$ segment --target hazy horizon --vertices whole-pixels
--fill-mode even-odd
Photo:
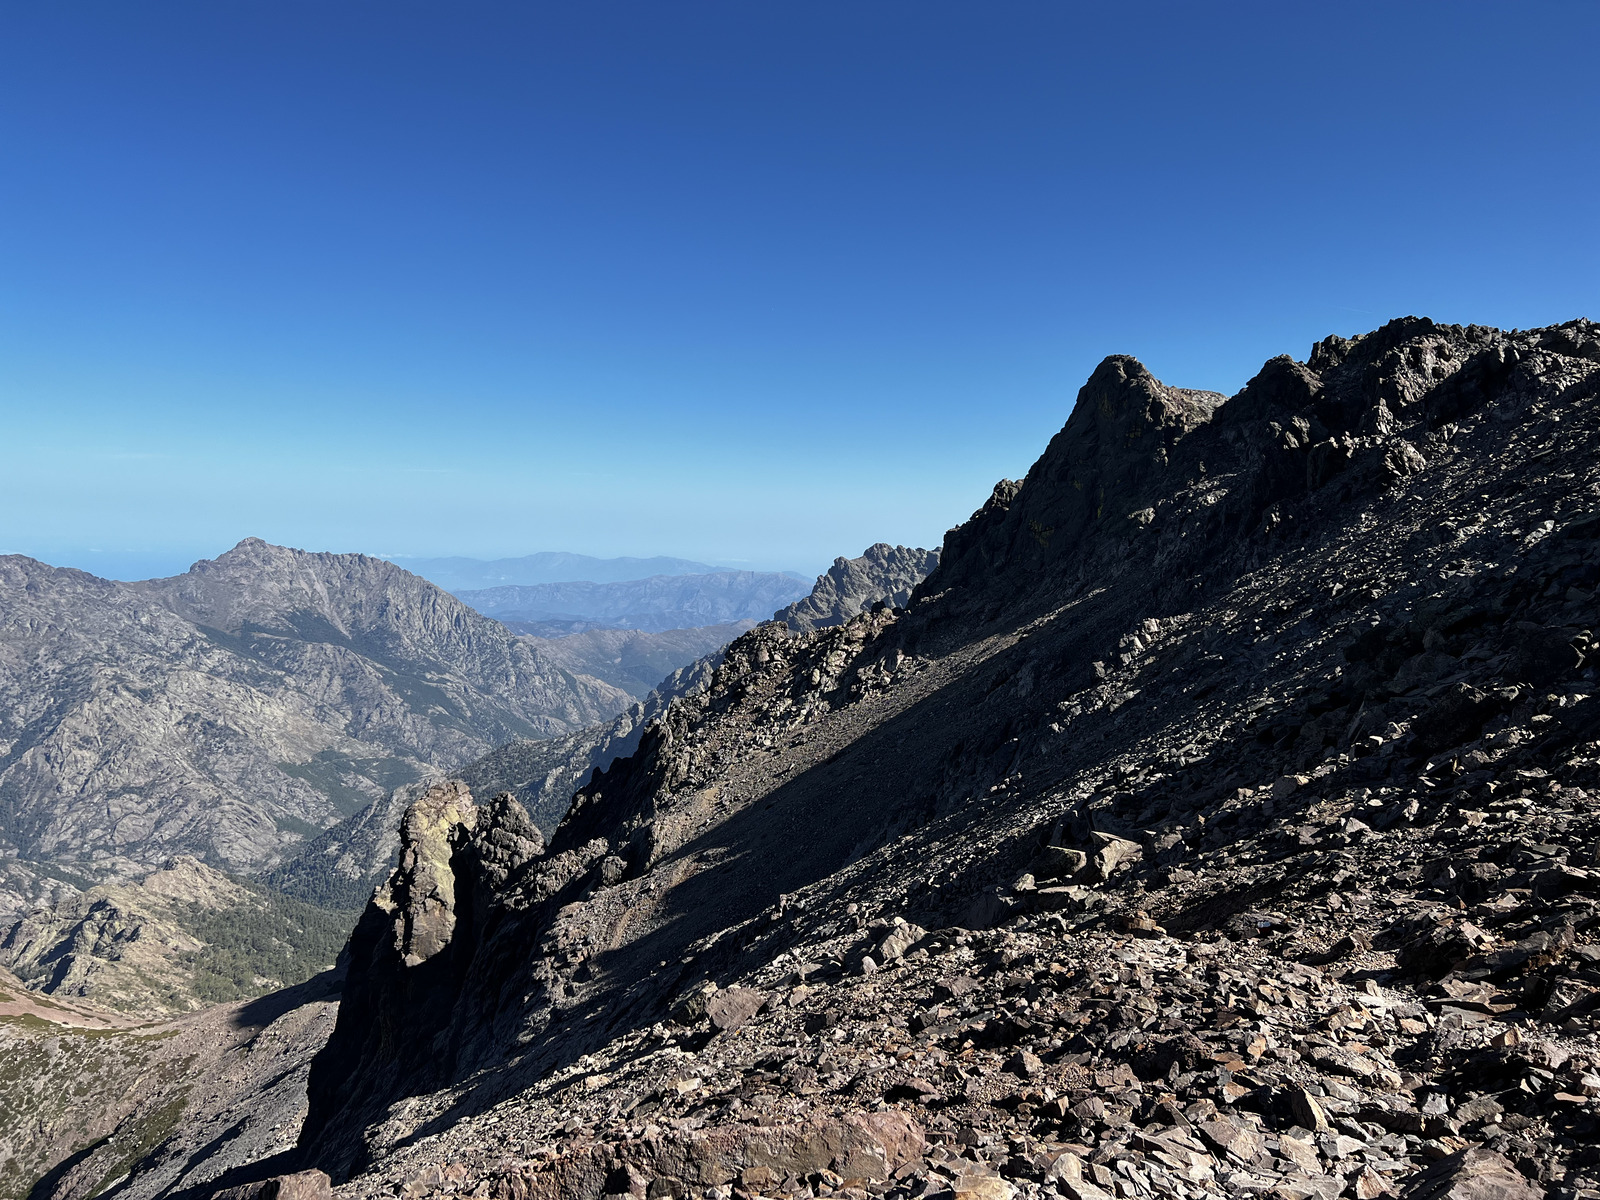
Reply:
[[[120,549],[85,547],[59,547],[29,548],[8,543],[0,545],[0,554],[20,554],[55,567],[80,569],[102,578],[130,582],[183,574],[199,561],[216,558],[251,535],[247,534],[217,549],[201,551]],[[619,559],[686,558],[691,556],[666,553],[658,554],[596,555],[582,551],[537,549],[517,553],[491,556],[440,554],[386,554],[366,548],[331,546],[291,546],[295,549],[317,552],[358,553],[390,561],[421,575],[410,565],[453,558],[482,563],[514,560],[546,553],[562,553],[609,562]],[[810,579],[825,572],[832,559],[812,570],[791,566],[730,562],[709,562],[704,565],[718,570],[786,573]],[[859,555],[864,546],[840,553],[847,558]]]

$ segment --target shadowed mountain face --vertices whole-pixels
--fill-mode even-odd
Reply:
[[[632,701],[626,692],[566,669],[438,588],[380,559],[289,550],[252,539],[179,577],[122,585],[18,556],[0,557],[0,841],[13,857],[0,861],[1,913],[63,886],[81,886],[110,874],[139,875],[178,852],[244,871],[269,863],[294,844],[413,778],[464,764],[511,739],[557,735],[601,722]]]
[[[705,688],[671,703],[637,749],[590,782],[546,845],[516,802],[432,792],[408,814],[400,868],[356,931],[338,1028],[312,1069],[302,1161],[360,1176],[353,1194],[466,1192],[511,1199],[849,1186],[877,1194],[1102,1195],[1124,1159],[1139,1168],[1130,1194],[1190,1194],[1196,1181],[1297,1196],[1380,1195],[1413,1180],[1430,1196],[1478,1181],[1518,1200],[1538,1194],[1525,1177],[1591,1187],[1581,1155],[1596,1126],[1554,1093],[1592,1068],[1594,871],[1600,840],[1591,654],[1600,556],[1600,338],[1587,322],[1518,334],[1405,319],[1357,340],[1328,339],[1303,363],[1276,358],[1233,399],[1166,387],[1130,358],[1103,362],[1040,460],[946,539],[939,566],[908,603],[794,637],[767,625],[733,642]],[[1451,1137],[1487,1141],[1480,1158],[1450,1157]],[[1516,1085],[1540,1061],[1551,1088]],[[1443,1019],[1469,995],[1477,1016]],[[1512,1010],[1544,1020],[1506,1031]]]
[[[461,599],[486,615],[502,621],[528,623],[564,622],[657,632],[740,621],[769,619],[774,610],[808,592],[807,585],[794,577],[772,573],[736,571],[699,575],[667,576],[617,583],[565,583],[531,586],[508,586],[460,593]]]

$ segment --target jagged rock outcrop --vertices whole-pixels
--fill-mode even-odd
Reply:
[[[705,689],[670,705],[633,754],[594,778],[548,844],[485,891],[475,845],[518,814],[480,815],[452,843],[456,878],[473,880],[470,921],[458,914],[449,946],[415,968],[369,954],[371,1006],[391,1005],[382,1045],[352,1016],[317,1062],[304,1160],[354,1176],[345,1193],[525,1197],[591,1178],[605,1194],[1018,1195],[1381,1195],[1516,1174],[1578,1195],[1595,1187],[1596,1055],[1600,729],[1590,708],[1600,551],[1600,341],[1590,323],[1513,333],[1409,319],[1269,365],[1233,399],[1167,388],[1128,358],[1102,363],[1042,459],[947,538],[940,564],[900,614],[888,608],[797,637],[763,626],[733,643]],[[845,1179],[835,1158],[710,1178],[651,1144],[673,1132],[714,1140],[831,1115],[899,1111],[929,1144],[902,1164]],[[733,986],[767,997],[743,1020],[715,1019],[714,995]],[[1428,1164],[1477,1143],[1492,1157],[1425,1178]],[[411,991],[430,962],[440,990]]]
[[[913,591],[938,564],[940,552],[876,543],[855,559],[837,558],[828,572],[818,578],[810,594],[774,614],[774,619],[785,623],[790,630],[807,632],[820,628],[842,624],[877,602],[899,607],[908,602]]]
[[[497,898],[507,893],[510,881],[544,853],[544,839],[517,801],[504,794],[480,808],[459,780],[436,785],[407,809],[402,821],[399,863],[389,880],[378,889],[351,938],[337,1037],[316,1059],[317,1084],[309,1093],[311,1127],[325,1124],[328,1112],[381,1114],[379,1104],[400,1089],[443,1085],[464,1049],[443,1032],[451,1028],[481,1046],[498,1034],[496,1005],[469,1016],[452,1011],[461,994],[484,969],[483,959],[517,952],[508,944],[492,949],[505,914]],[[322,1156],[335,1160],[344,1157],[339,1146],[328,1146]]]
[[[412,778],[463,765],[511,738],[561,735],[607,719],[631,702],[625,692],[559,667],[526,642],[425,581],[379,559],[286,550],[253,539],[175,579],[123,585],[16,556],[0,557],[0,850],[5,851],[0,917],[102,880],[137,877],[175,853],[242,870],[268,865],[283,851]]]
[[[746,571],[724,571],[700,575],[670,575],[613,583],[576,582],[521,586],[510,585],[458,593],[459,597],[478,611],[502,621],[516,623],[572,622],[594,627],[660,632],[766,618],[774,609],[807,592],[806,584],[791,575]]]

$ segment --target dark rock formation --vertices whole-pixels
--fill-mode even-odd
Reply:
[[[1600,790],[1590,651],[1600,573],[1600,339],[1587,323],[1513,334],[1406,319],[1359,339],[1321,342],[1305,364],[1275,359],[1232,400],[1165,387],[1128,358],[1103,363],[1042,459],[947,538],[940,564],[900,613],[887,608],[796,637],[768,625],[735,641],[703,690],[672,702],[632,755],[594,777],[540,854],[485,888],[479,841],[521,828],[510,807],[457,836],[453,869],[474,897],[445,950],[410,967],[393,935],[368,961],[363,1002],[318,1061],[302,1144],[309,1162],[356,1175],[350,1195],[712,1194],[1123,1195],[1382,1196],[1406,1187],[1512,1187],[1500,1163],[1540,1186],[1594,1189],[1596,1062]],[[841,1174],[842,1156],[762,1164],[731,1148],[761,1129],[898,1111],[929,1144],[906,1159]],[[1473,1159],[1420,1182],[1427,1166],[1477,1142],[1496,1159]]]
[[[783,622],[793,631],[804,632],[842,624],[877,602],[899,607],[907,603],[915,587],[937,566],[940,552],[876,543],[855,559],[837,558],[828,572],[818,578],[810,594],[774,614],[774,619]]]
[[[351,938],[337,1036],[318,1056],[313,1068],[318,1082],[309,1092],[309,1126],[323,1126],[329,1113],[381,1115],[383,1103],[399,1089],[428,1088],[448,1083],[464,1055],[503,1034],[492,1008],[456,1014],[455,1003],[499,953],[516,953],[509,944],[493,947],[506,913],[498,902],[512,880],[544,852],[544,839],[515,799],[503,795],[480,809],[465,786],[453,780],[434,787],[407,809],[402,820],[399,864],[387,883],[378,889]],[[337,1145],[318,1155],[334,1161],[344,1156]]]

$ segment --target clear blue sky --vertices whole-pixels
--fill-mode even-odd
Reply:
[[[865,2],[479,3],[66,1],[0,8],[0,548],[128,575],[178,568],[250,534],[314,549],[493,556],[547,549],[686,557],[808,570],[878,539],[931,544],[984,500],[995,479],[1022,473],[1065,419],[1080,382],[1106,353],[1134,353],[1168,382],[1233,392],[1270,356],[1405,314],[1522,327],[1600,314],[1600,3],[1140,4]]]

